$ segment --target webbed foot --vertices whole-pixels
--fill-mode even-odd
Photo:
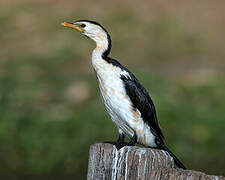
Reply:
[[[111,144],[116,145],[117,145],[117,142],[111,141],[104,141],[103,143]]]
[[[119,136],[117,142],[111,141],[106,141],[103,143],[107,143],[115,145],[117,149],[118,150],[125,146],[135,146],[135,145],[137,142],[137,137],[136,132],[133,137],[132,137],[130,142],[125,142],[124,139],[124,137],[125,139],[124,134],[119,134]]]

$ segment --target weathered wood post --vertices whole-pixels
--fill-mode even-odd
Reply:
[[[176,167],[172,158],[167,152],[160,150],[152,149],[148,148],[132,147],[127,146],[122,148],[118,151],[113,145],[109,144],[101,143],[97,143],[99,144],[92,145],[90,149],[87,180],[92,180],[146,180],[164,179],[175,180],[184,180],[188,179],[193,180],[225,180],[225,178],[217,176],[207,175],[201,172],[194,171],[188,170],[183,170]]]

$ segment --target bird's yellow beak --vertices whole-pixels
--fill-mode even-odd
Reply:
[[[84,32],[84,29],[83,29],[78,26],[71,23],[66,22],[62,22],[61,25],[65,27],[69,27],[74,29],[82,33]]]

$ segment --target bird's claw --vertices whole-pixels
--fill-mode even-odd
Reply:
[[[104,141],[104,143],[110,144],[117,145],[117,142],[111,141]]]
[[[134,144],[130,142],[126,143],[128,142],[118,142],[108,141],[104,141],[104,143],[110,144],[114,144],[112,145],[116,146],[117,150],[118,150],[125,146],[134,146]]]
[[[116,142],[110,141],[106,141],[103,143],[107,143],[115,145],[117,149],[118,150],[125,146],[135,146],[136,141],[137,143],[137,139],[136,132],[135,134],[132,138],[130,142],[125,142],[124,140],[124,136],[121,137],[120,135],[118,139]]]
[[[123,142],[117,142],[117,144],[115,145],[117,149],[118,150],[125,146],[129,146],[129,143]]]
[[[117,142],[117,144],[115,145],[118,150],[125,146],[135,146],[135,143],[131,141],[130,142],[126,143],[128,142]]]

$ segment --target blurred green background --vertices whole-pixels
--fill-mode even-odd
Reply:
[[[109,118],[101,101],[94,73],[91,64],[91,52],[94,47],[94,43],[72,30],[60,27],[61,20],[74,21],[80,19],[86,19],[98,21],[107,28],[112,38],[113,44],[111,55],[129,68],[149,91],[155,103],[160,124],[164,132],[168,146],[184,163],[190,169],[199,170],[209,174],[225,175],[225,42],[225,1],[196,0],[182,1],[145,0],[141,1],[119,0],[112,1],[70,0],[1,0],[0,5],[0,148],[0,176],[9,179],[86,179],[89,148],[91,144],[117,139],[117,130]]]

